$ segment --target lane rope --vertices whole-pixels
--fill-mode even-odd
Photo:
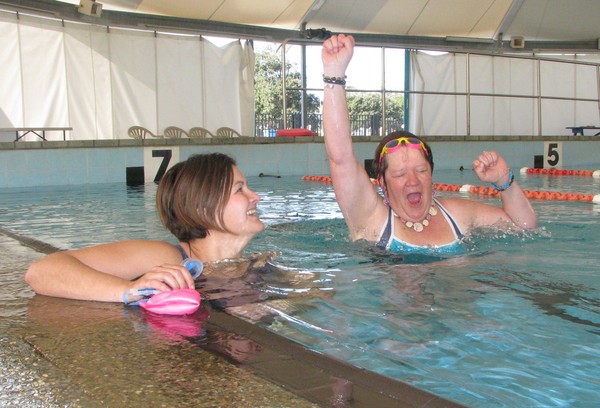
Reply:
[[[600,194],[591,194],[575,193],[551,191],[523,190],[526,197],[530,199],[569,201],[576,201],[600,203]],[[434,183],[434,190],[443,191],[466,193],[477,195],[485,195],[495,197],[499,197],[499,192],[492,187],[488,186],[477,186],[466,184],[464,185],[454,184]],[[327,184],[331,184],[331,176],[324,176],[304,175],[301,180],[308,181],[315,181]],[[377,180],[371,179],[374,185],[378,184]]]
[[[520,174],[535,174],[557,176],[583,176],[596,178],[600,178],[600,170],[579,170],[567,169],[545,168],[532,168],[524,167],[520,169]]]

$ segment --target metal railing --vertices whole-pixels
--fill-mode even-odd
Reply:
[[[359,115],[352,115],[350,118],[352,136],[382,136],[382,114],[361,114]],[[258,137],[275,137],[277,129],[283,129],[283,118],[279,116],[255,114],[255,131],[254,135]],[[302,126],[301,113],[293,113],[288,115],[287,122],[289,128],[306,128],[322,136],[322,114],[311,114],[307,115],[307,122]],[[385,128],[388,133],[394,131],[403,129],[403,121],[400,115],[386,117],[386,124]]]

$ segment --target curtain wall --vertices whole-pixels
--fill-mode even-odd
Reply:
[[[3,74],[0,78],[0,128],[37,127],[72,127],[71,139],[109,139],[128,138],[127,129],[134,125],[144,126],[155,134],[161,134],[166,126],[178,126],[187,130],[195,126],[205,127],[214,133],[218,127],[227,126],[235,129],[244,135],[252,135],[254,126],[254,52],[249,43],[232,42],[220,48],[199,36],[182,36],[71,23],[11,13],[0,12],[0,35],[3,45],[0,49],[0,62]],[[62,139],[62,134],[58,134],[48,139]]]
[[[438,55],[415,51],[411,55],[411,79],[410,122],[412,131],[422,135],[562,135],[570,133],[568,126],[600,125],[599,86],[599,57],[586,56],[587,64],[571,60],[559,61],[509,57],[446,53]]]

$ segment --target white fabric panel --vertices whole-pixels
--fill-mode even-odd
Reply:
[[[204,102],[203,97],[204,92],[202,80],[203,76],[202,69],[201,40],[198,36],[192,37],[178,37],[159,34],[157,38],[158,109],[158,121],[161,132],[168,126],[177,126],[182,128],[186,131],[195,126],[205,127],[203,111]]]
[[[92,62],[95,104],[96,130],[97,139],[127,138],[129,136],[124,133],[116,133],[113,128],[112,80],[111,73],[110,48],[109,35],[105,27],[93,26],[90,30],[91,49],[89,51],[92,56]]]
[[[254,86],[255,64],[255,54],[250,41],[246,41],[243,48],[242,55],[242,61],[240,80],[240,102],[241,130],[241,134],[250,136],[254,135],[255,123],[255,97]]]
[[[508,60],[510,65],[508,74],[510,77],[510,86],[507,93],[511,93],[515,95],[536,96],[538,95],[538,86],[537,61],[528,59],[512,58],[506,58],[496,57],[497,60]]]
[[[496,120],[497,116],[506,116],[507,107],[504,100],[487,97],[470,96],[471,134],[484,135],[492,135],[495,131],[506,132],[505,128],[496,130]],[[471,72],[477,74],[471,76],[469,85],[471,94],[483,93],[490,94],[495,92],[495,86],[494,77],[497,71],[494,59],[476,55],[470,55],[469,60],[470,68]],[[504,123],[502,120],[497,123]],[[486,121],[481,119],[487,118]]]
[[[599,107],[598,103],[594,102],[577,101],[575,104],[575,117],[573,122],[569,122],[566,126],[571,126],[575,125],[580,126],[592,125],[595,126],[600,126],[600,116]]]
[[[514,98],[502,96],[471,96],[471,135],[509,135],[532,134],[537,127],[536,100],[524,98]],[[537,78],[534,61],[526,59],[470,55],[471,89],[472,94],[510,95],[535,96],[537,87]]]
[[[136,125],[145,127],[156,135],[160,133],[158,128],[157,105],[156,66],[156,42],[153,33],[124,30],[111,29],[110,40],[111,71],[113,95],[113,118],[115,137],[120,138],[126,138],[128,128]]]
[[[19,31],[20,39],[23,86],[24,114],[23,126],[65,127],[69,126],[67,92],[62,26],[59,21],[44,21],[26,16],[21,16],[19,22]],[[46,138],[62,140],[62,134],[51,135],[47,133]],[[36,136],[28,135],[25,140],[38,140]]]
[[[498,84],[493,80],[498,71],[505,72],[507,68],[496,63],[496,59],[485,56],[477,55],[471,55],[469,58],[471,76],[469,85],[471,93],[486,93],[503,92],[496,89],[499,87],[505,84]]]
[[[600,124],[597,102],[565,100],[555,98],[575,98],[598,99],[597,67],[550,61],[539,61],[523,58],[492,56],[470,56],[470,122],[469,135],[560,135],[566,133],[565,127]],[[411,131],[424,135],[463,134],[461,115],[465,112],[460,105],[466,102],[457,97],[454,101],[447,95],[427,95],[411,94]],[[461,78],[465,76],[463,56],[450,54],[433,56],[418,52],[412,52],[412,91],[462,92]],[[541,114],[539,110],[538,71],[538,63],[541,87]],[[540,113],[542,129],[538,129]],[[509,97],[491,95],[514,95]]]
[[[110,82],[108,52],[108,42],[105,29],[94,26],[65,23],[65,51],[67,66],[68,91],[71,123],[73,128],[71,138],[81,140],[108,139],[112,138],[112,131],[111,120],[112,114],[111,105]]]
[[[242,47],[238,41],[221,48],[197,37],[157,35],[152,32],[107,28],[90,25],[60,22],[55,20],[24,16],[17,20],[15,13],[0,13],[0,37],[3,41],[0,54],[3,70],[0,82],[0,127],[42,126],[47,127],[73,127],[71,139],[96,139],[127,138],[127,128],[139,124],[160,135],[165,126],[175,125],[188,129],[194,126],[204,126],[214,131],[221,126],[229,126],[246,135],[252,135],[254,127],[254,52],[250,46]],[[46,134],[49,139],[62,138],[62,134]],[[38,140],[34,134],[25,140]]]
[[[410,123],[412,131],[419,135],[447,135],[466,134],[466,97],[459,95],[423,95],[413,94],[411,98],[411,110],[415,113]],[[415,52],[411,60],[412,66],[411,90],[433,92],[466,93],[466,56],[453,54],[433,55],[421,52]]]
[[[507,98],[505,102],[510,104],[508,117],[502,118],[510,128],[506,134],[511,135],[536,135],[539,133],[538,128],[538,100],[527,98]],[[506,88],[507,94],[530,96],[538,96],[538,84],[537,63],[535,60],[515,58],[508,58],[496,57],[495,59],[499,61],[508,61],[509,66],[507,75],[510,79],[510,85]],[[495,83],[500,81],[500,75],[495,75]]]
[[[574,122],[575,112],[575,106],[572,101],[558,100],[542,100],[541,104],[542,108],[541,114],[544,119],[542,127],[542,134],[545,135],[570,134],[570,130],[564,129],[568,126],[580,125]]]
[[[93,77],[93,66],[91,53],[89,51],[91,47],[90,41],[89,26],[81,25],[66,24],[64,29],[65,35],[65,57],[67,65],[68,97],[70,109],[71,124],[74,129],[71,135],[73,139],[96,139],[96,119],[95,114],[96,108],[95,103]]]
[[[206,100],[206,107],[205,111],[207,127],[215,130],[220,127],[225,126],[232,128],[240,133],[242,128],[240,100],[241,82],[240,78],[243,61],[241,57],[242,48],[239,41],[232,42],[222,47],[217,46],[208,41],[204,41],[205,68],[206,72],[205,80]]]
[[[539,133],[538,126],[538,103],[537,99],[526,99],[516,98],[511,100],[510,115],[507,119],[510,126],[510,135],[536,135]]]
[[[587,65],[576,65],[575,68],[574,80],[575,84],[575,97],[589,99],[598,99],[598,67]]]
[[[541,96],[564,97],[573,97],[575,94],[575,65],[567,63],[548,61],[541,61],[540,64],[541,86]]]
[[[575,97],[585,99],[598,99],[599,95],[600,87],[598,75],[598,67],[586,65],[575,65]],[[600,108],[597,102],[575,101],[575,114],[574,121],[568,124],[569,127],[575,125],[580,126],[591,125],[600,126]],[[600,58],[596,58],[596,62],[600,62]]]
[[[577,98],[598,99],[598,87],[597,68],[592,66],[576,65],[558,62],[541,61],[540,68],[542,81],[542,96],[549,96],[567,98]],[[542,131],[544,135],[561,134],[568,132],[564,127],[573,126],[599,125],[599,118],[598,104],[594,102],[553,100],[542,100],[542,114],[544,119]]]
[[[542,61],[540,64],[542,96],[548,96],[566,98],[576,97],[577,91],[578,73],[575,65],[566,63],[547,61]],[[564,127],[588,124],[586,122],[578,123],[577,116],[576,103],[572,101],[555,100],[551,99],[542,101],[542,114],[544,119],[543,126],[543,134],[559,134],[567,132]],[[586,92],[589,96],[591,92]],[[583,119],[585,116],[579,115]],[[595,79],[592,83],[596,83]]]
[[[23,106],[21,82],[21,70],[18,43],[18,28],[16,15],[0,14],[0,37],[2,40],[2,46],[0,46],[0,65],[2,69],[0,92],[0,127],[23,127]]]

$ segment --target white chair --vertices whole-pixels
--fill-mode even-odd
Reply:
[[[164,129],[164,137],[167,138],[174,138],[189,137],[188,133],[184,130],[181,128],[174,126],[170,126]]]
[[[230,138],[235,137],[239,137],[242,135],[235,130],[231,128],[227,127],[220,127],[217,131],[217,137]]]
[[[141,126],[133,126],[128,129],[128,133],[129,137],[136,139],[145,139],[147,135],[148,136],[155,138],[160,138],[163,136],[156,135],[147,129]]]
[[[211,138],[215,136],[208,130],[202,127],[194,127],[189,130],[189,137],[192,138]]]

